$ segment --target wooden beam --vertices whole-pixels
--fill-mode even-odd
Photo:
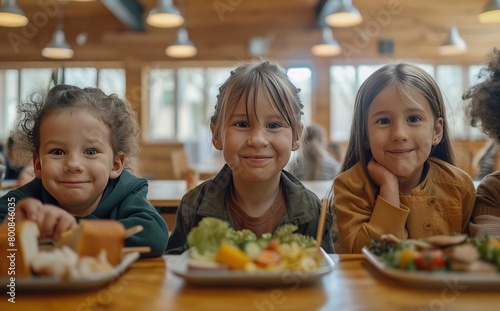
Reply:
[[[102,3],[121,21],[127,26],[133,30],[138,31],[144,31],[144,26],[142,18],[144,11],[144,7],[136,0],[101,0]]]

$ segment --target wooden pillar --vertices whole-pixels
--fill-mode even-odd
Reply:
[[[331,62],[329,58],[316,58],[314,62],[313,79],[313,114],[312,118],[313,122],[317,123],[323,126],[327,133],[327,140],[330,140],[330,128],[331,124],[330,117],[330,70]]]
[[[126,98],[130,103],[138,115],[138,120],[142,131],[144,127],[143,116],[145,115],[143,110],[142,101],[143,97],[148,94],[143,94],[144,90],[147,90],[147,86],[142,86],[142,69],[143,65],[142,61],[129,59],[125,61],[126,79]]]

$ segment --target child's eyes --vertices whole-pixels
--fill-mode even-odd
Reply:
[[[94,155],[98,154],[98,151],[95,149],[87,149],[86,151],[85,149],[85,154],[88,155]]]
[[[277,123],[271,123],[267,125],[267,128],[273,129],[277,129],[281,127],[281,124]]]
[[[239,127],[249,127],[249,123],[245,121],[238,121],[240,122],[236,122],[235,121],[234,126]]]
[[[408,122],[413,123],[417,122],[421,120],[421,118],[417,116],[412,116],[408,117]]]
[[[415,123],[421,121],[422,119],[418,116],[411,116],[407,118],[407,122],[411,123]],[[390,118],[381,118],[377,120],[376,119],[376,123],[378,124],[382,124],[384,125],[389,124],[392,122],[388,119]]]
[[[389,124],[391,123],[389,119],[387,118],[381,118],[375,121],[377,122],[375,123],[380,124]]]
[[[52,151],[51,149],[49,153],[55,155],[63,155],[64,153],[64,151],[60,149],[53,149]]]

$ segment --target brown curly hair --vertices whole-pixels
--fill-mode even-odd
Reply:
[[[466,114],[470,122],[471,126],[480,128],[485,134],[499,142],[500,142],[500,49],[494,48],[492,52],[487,57],[488,60],[485,67],[483,67],[477,75],[479,82],[475,85],[471,86],[462,96],[462,100],[470,100],[466,107]]]
[[[85,109],[105,124],[109,128],[111,135],[111,145],[114,155],[121,153],[125,154],[125,167],[130,170],[134,167],[136,159],[140,153],[139,142],[139,135],[140,131],[136,113],[132,108],[129,103],[119,98],[115,94],[107,95],[100,89],[91,87],[81,88],[70,85],[61,84],[51,88],[46,94],[34,93],[28,101],[21,103],[18,109],[18,118],[14,129],[11,134],[16,143],[16,162],[26,163],[26,156],[38,153],[40,145],[40,128],[45,117],[60,111],[70,109]]]

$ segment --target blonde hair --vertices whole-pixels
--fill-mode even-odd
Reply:
[[[299,89],[295,87],[288,77],[284,69],[278,65],[267,61],[262,61],[258,62],[252,62],[243,64],[232,71],[229,78],[220,86],[214,113],[209,120],[214,128],[214,137],[219,136],[223,128],[227,125],[227,121],[241,98],[246,98],[247,112],[248,115],[248,104],[251,98],[255,99],[260,92],[264,92],[280,115],[282,115],[292,130],[294,140],[298,140],[301,132],[302,124],[301,119],[303,106],[299,96]]]

